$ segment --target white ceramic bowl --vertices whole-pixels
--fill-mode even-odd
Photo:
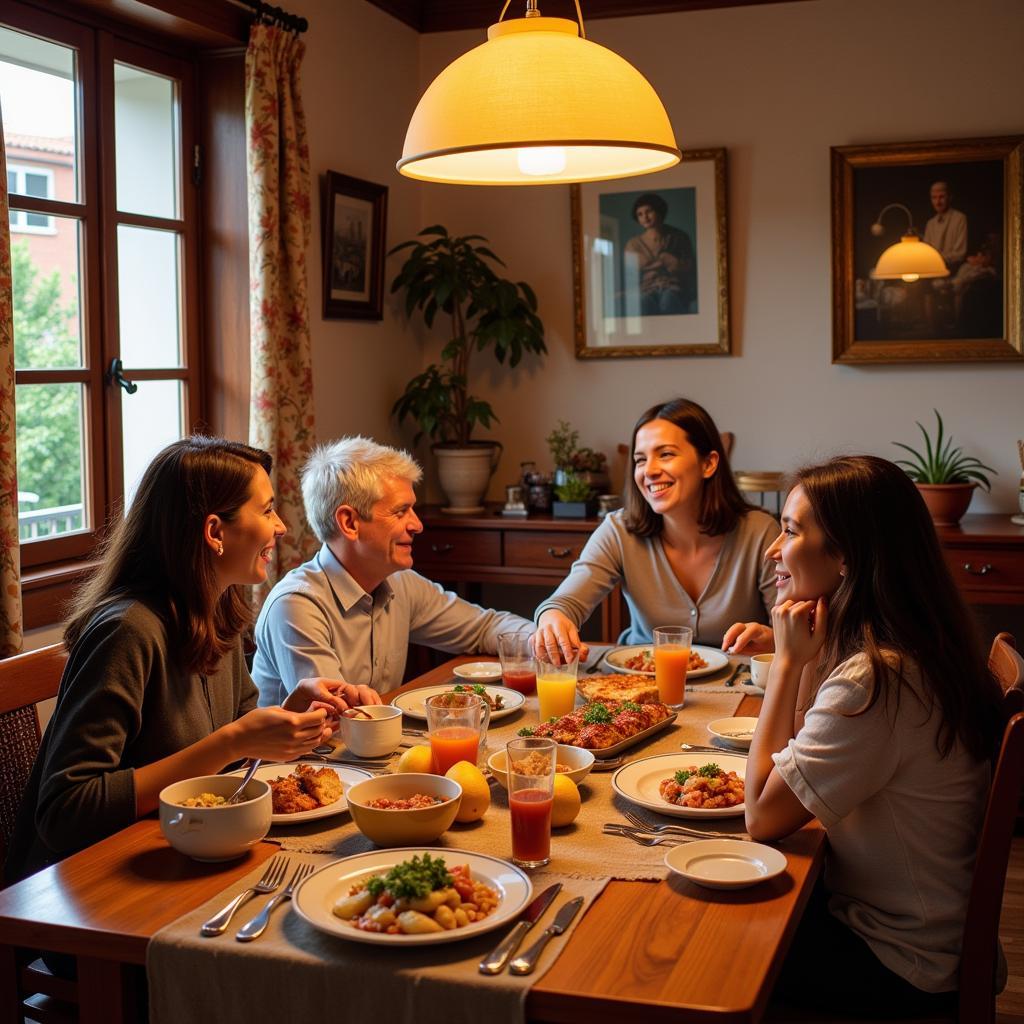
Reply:
[[[353,785],[346,794],[350,813],[360,831],[379,846],[409,846],[434,842],[448,829],[454,820],[461,802],[462,788],[458,783],[443,776],[415,773],[402,773],[375,777]],[[416,794],[438,797],[444,802],[426,808],[403,810],[391,810],[369,807],[368,801],[381,798],[406,799]]]
[[[457,666],[452,671],[458,677],[474,683],[492,683],[500,680],[502,675],[501,665],[497,662],[473,662]]]
[[[339,728],[342,739],[351,753],[358,757],[366,758],[390,756],[400,745],[402,736],[402,713],[400,709],[388,704],[362,706],[357,709],[365,715],[342,715]]]
[[[728,746],[738,749],[750,749],[753,735],[758,719],[751,717],[729,717],[711,721],[707,726],[708,732]]]
[[[271,790],[267,782],[253,778],[247,785],[244,802],[211,807],[184,807],[181,801],[207,793],[229,798],[240,784],[236,776],[215,775],[194,778],[175,783],[164,788],[159,795],[159,818],[162,832],[172,847],[196,860],[214,862],[233,859],[242,855],[252,846],[264,838],[270,828],[272,812]]]
[[[571,770],[566,774],[577,785],[585,778],[592,768],[595,758],[592,752],[583,748],[565,744],[557,744],[556,762],[570,766]],[[503,788],[508,788],[507,767],[507,749],[501,749],[489,756],[487,764],[494,777]]]

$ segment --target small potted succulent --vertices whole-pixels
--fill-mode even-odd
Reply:
[[[593,516],[596,512],[595,492],[588,482],[573,472],[569,471],[564,474],[562,482],[555,487],[555,500],[552,507],[553,516],[560,518],[585,518]]]
[[[997,472],[973,456],[965,456],[959,447],[954,448],[952,438],[945,435],[943,422],[938,410],[934,410],[937,421],[937,429],[934,441],[919,421],[917,424],[924,438],[924,452],[899,442],[892,442],[912,455],[912,460],[900,459],[896,461],[916,484],[936,525],[945,526],[956,525],[968,509],[976,485],[990,491],[989,473]]]

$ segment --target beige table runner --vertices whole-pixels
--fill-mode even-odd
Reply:
[[[259,1022],[380,1021],[389,1024],[451,1024],[463,1021],[523,1022],[527,990],[554,963],[567,938],[553,938],[533,974],[522,978],[505,972],[492,978],[479,975],[476,964],[509,932],[510,924],[471,939],[444,945],[397,949],[359,944],[317,931],[300,918],[288,904],[277,909],[265,934],[247,945],[234,940],[235,931],[259,912],[265,896],[251,901],[238,913],[227,933],[211,940],[199,936],[199,925],[223,907],[231,897],[261,876],[263,866],[212,900],[157,932],[147,948],[151,1024],[183,1024],[200,1020],[224,1024],[255,1024]],[[570,934],[608,881],[572,878],[541,870],[531,875],[535,894],[559,880],[564,887],[520,948],[528,948],[567,900],[580,895],[587,901],[566,934]],[[335,858],[327,855],[290,855],[292,863],[326,864]]]
[[[591,772],[579,787],[583,801],[581,813],[572,825],[553,831],[551,869],[574,878],[660,879],[665,876],[665,846],[642,847],[624,838],[605,836],[601,830],[604,822],[623,821],[622,809],[632,806],[611,788],[612,772]],[[687,688],[686,704],[673,725],[624,753],[630,759],[679,751],[680,742],[708,744],[707,722],[734,714],[745,693],[730,691],[715,693],[695,683]],[[376,848],[360,833],[346,812],[338,816],[294,826],[273,826],[269,837],[289,851],[332,854],[341,857]],[[470,824],[454,824],[435,845],[462,848],[507,859],[512,851],[507,792],[495,782],[491,787],[492,804],[483,820]],[[537,698],[530,697],[523,710],[494,724],[488,733],[486,753],[482,755],[481,764],[494,750],[499,749],[524,726],[538,722]],[[717,831],[743,831],[743,817],[714,819],[711,826]],[[698,827],[702,822],[688,821]]]

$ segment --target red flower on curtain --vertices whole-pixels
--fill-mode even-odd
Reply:
[[[275,26],[253,25],[246,57],[246,116],[249,142],[248,155],[251,345],[250,443],[272,453],[278,510],[289,531],[279,543],[271,583],[313,554],[318,544],[305,518],[298,473],[315,439],[314,428],[311,347],[309,330],[306,252],[311,230],[311,194],[308,147],[299,83],[304,46],[295,36]]]

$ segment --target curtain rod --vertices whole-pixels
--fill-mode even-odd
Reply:
[[[309,26],[306,18],[291,14],[280,7],[265,3],[260,0],[231,0],[235,5],[244,7],[250,10],[256,18],[276,23],[282,27],[300,34],[306,32]]]

